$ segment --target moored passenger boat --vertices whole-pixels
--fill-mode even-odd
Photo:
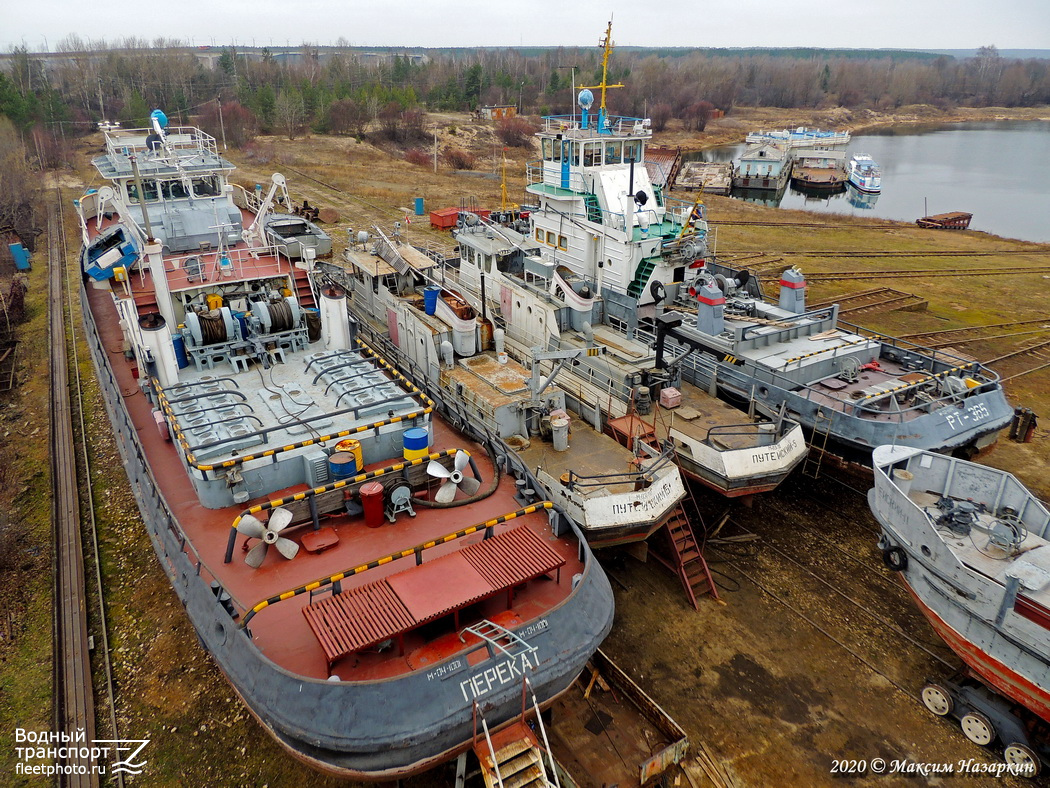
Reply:
[[[752,132],[747,135],[746,140],[747,144],[757,144],[772,143],[789,148],[821,148],[844,147],[849,143],[851,136],[850,131],[842,131],[811,129],[804,127],[798,127],[794,129],[788,129]]]
[[[857,154],[851,157],[848,167],[848,180],[851,185],[861,192],[870,193],[881,193],[881,170],[872,157],[864,154]]]
[[[608,581],[572,521],[544,497],[543,487],[502,440],[467,423],[449,424],[436,404],[389,361],[357,337],[342,288],[329,282],[310,287],[311,254],[297,264],[261,231],[267,217],[245,210],[228,178],[233,166],[218,154],[213,138],[194,128],[171,128],[157,111],[150,129],[107,132],[106,151],[94,164],[111,184],[78,200],[84,245],[82,301],[88,340],[120,451],[155,551],[202,643],[260,724],[292,754],[323,771],[357,779],[386,780],[422,771],[488,740],[483,733],[520,720],[525,696],[534,715],[568,687],[612,626],[613,600]]]

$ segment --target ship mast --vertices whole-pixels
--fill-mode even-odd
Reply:
[[[611,37],[612,23],[610,18],[604,40],[599,45],[603,47],[602,68],[602,79],[600,85],[590,86],[581,86],[581,89],[591,89],[600,90],[600,96],[598,126],[599,133],[605,133],[606,89],[623,88],[624,84],[608,84],[607,80],[608,66],[609,59],[614,45]]]

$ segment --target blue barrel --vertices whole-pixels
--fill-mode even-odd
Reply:
[[[440,292],[440,287],[434,286],[429,286],[424,289],[424,307],[426,315],[435,315],[437,304]]]
[[[419,216],[423,216],[425,213],[424,202],[424,198],[420,197],[415,197],[415,215]]]
[[[177,362],[178,368],[182,369],[187,367],[189,363],[188,357],[185,348],[185,340],[183,334],[176,334],[173,338],[173,343],[174,351]]]
[[[421,428],[412,428],[407,430],[403,434],[403,455],[406,460],[414,460],[429,455],[429,433],[427,429]]]
[[[338,480],[353,476],[358,473],[356,458],[353,452],[334,452],[329,458],[328,462],[331,479]]]

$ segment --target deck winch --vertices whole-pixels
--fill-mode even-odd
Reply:
[[[943,496],[937,503],[937,508],[943,513],[936,518],[937,525],[946,528],[957,536],[970,536],[974,530],[987,535],[989,545],[1010,554],[1014,553],[1027,538],[1028,531],[1013,508],[1007,507],[991,516],[984,505],[967,500],[957,500]],[[981,514],[987,515],[982,519]]]
[[[257,359],[267,366],[273,361],[283,361],[284,351],[305,348],[309,340],[305,316],[296,299],[274,291],[250,303],[250,312],[243,314],[224,306],[212,309],[189,307],[186,313],[183,333],[187,354],[198,369],[213,368],[217,363],[228,362],[236,369],[246,368],[249,359]]]

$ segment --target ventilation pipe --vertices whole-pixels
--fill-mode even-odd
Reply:
[[[346,292],[341,286],[330,283],[321,288],[322,343],[327,350],[342,350],[349,349],[352,343],[346,299]]]
[[[148,313],[139,318],[139,327],[142,347],[147,351],[149,361],[154,363],[156,376],[162,387],[167,388],[178,383],[178,363],[171,335],[164,317],[158,313]]]
[[[806,311],[805,302],[805,291],[806,283],[802,272],[796,268],[790,268],[783,273],[780,282],[779,307],[794,314],[802,314]]]

